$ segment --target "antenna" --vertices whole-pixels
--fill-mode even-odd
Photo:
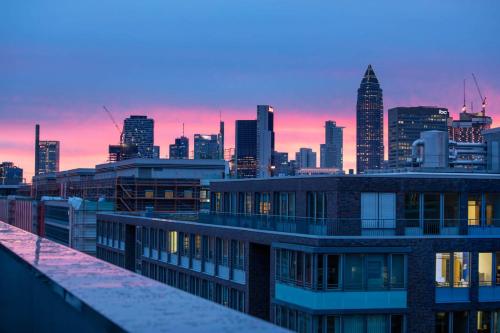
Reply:
[[[466,101],[466,79],[464,79],[463,82],[463,103],[462,112],[466,113],[467,112]]]
[[[182,135],[184,138],[184,131],[185,133],[184,128],[184,123],[182,123]]]

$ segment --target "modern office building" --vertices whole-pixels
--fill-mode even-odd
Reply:
[[[220,136],[216,134],[209,135],[203,134],[194,134],[194,159],[219,159],[220,155],[219,140]]]
[[[484,112],[472,113],[474,112],[468,112],[464,106],[464,111],[459,114],[459,120],[454,120],[450,119],[450,123],[448,128],[451,141],[452,140],[458,142],[481,143],[485,141],[482,135],[482,131],[490,129],[492,122],[492,117],[486,116]]]
[[[275,148],[274,119],[274,110],[272,106],[266,105],[257,105],[257,162],[258,164],[257,177],[267,177],[271,176],[272,168],[273,164],[272,159],[272,154]]]
[[[237,178],[255,178],[257,175],[257,120],[236,120],[235,125],[235,150],[236,172]]]
[[[170,145],[169,148],[169,158],[172,159],[189,159],[189,139],[183,135],[181,137],[175,138],[175,143]]]
[[[286,152],[280,152],[274,151],[273,154],[273,161],[272,176],[287,176],[292,175],[292,172],[290,164],[288,158],[288,153]]]
[[[133,145],[137,146],[137,155],[132,158],[159,158],[159,148],[154,146],[154,120],[142,115],[132,115],[124,120],[123,131],[123,144],[128,145]]]
[[[343,168],[343,127],[337,126],[335,121],[330,120],[325,122],[325,143],[320,145],[320,168],[334,168],[342,170]]]
[[[447,123],[449,116],[448,109],[440,107],[430,106],[419,106],[415,107],[399,107],[388,109],[388,129],[389,151],[389,168],[397,168],[411,166],[412,146],[413,142],[420,138],[421,132],[433,130],[442,131],[447,131]]]
[[[317,158],[316,152],[315,152],[310,148],[300,148],[298,153],[297,151],[295,157],[296,165],[297,169],[307,168],[316,168],[316,156]]]
[[[40,128],[39,124],[36,124],[35,129],[35,170],[34,175],[45,174],[59,171],[60,151],[60,142],[51,140],[40,140]]]
[[[369,65],[361,82],[357,97],[356,120],[356,148],[357,172],[362,173],[369,169],[380,169],[384,158],[383,99],[382,90],[371,65]]]
[[[0,185],[18,185],[24,181],[23,174],[23,169],[15,166],[13,162],[2,162],[0,165]]]
[[[200,215],[196,221],[155,217],[128,216],[120,214],[98,214],[98,257],[202,297],[264,319],[297,332],[494,332],[493,328],[499,325],[500,294],[498,290],[500,250],[500,174],[422,173],[406,173],[295,177],[211,182],[211,214]]]

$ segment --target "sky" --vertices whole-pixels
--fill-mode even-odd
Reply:
[[[500,125],[500,3],[496,0],[467,1],[463,0],[377,1],[360,0],[312,1],[282,0],[197,1],[59,0],[3,0],[0,12],[0,161],[11,161],[23,168],[28,182],[34,172],[34,125],[41,124],[41,139],[61,140],[61,170],[92,166],[107,161],[107,145],[119,143],[119,133],[101,107],[106,105],[120,125],[130,114],[143,114],[155,119],[155,144],[161,145],[161,157],[167,156],[169,144],[182,133],[182,122],[191,141],[194,133],[217,133],[220,112],[226,124],[226,148],[234,146],[234,120],[239,119],[255,119],[257,104],[269,104],[275,107],[276,148],[293,156],[299,147],[311,147],[319,153],[319,146],[324,140],[324,121],[331,120],[344,127],[344,169],[355,168],[355,117],[356,93],[367,65],[372,64],[383,89],[385,122],[388,108],[399,106],[435,105],[448,108],[455,118],[463,102],[463,80],[466,79],[466,99],[477,111],[481,102],[470,73],[476,73],[483,94],[488,98],[487,113],[493,117],[495,127]]]

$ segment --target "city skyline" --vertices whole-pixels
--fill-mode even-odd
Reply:
[[[1,56],[0,69],[6,79],[1,84],[0,119],[7,124],[0,132],[0,157],[22,167],[28,180],[33,174],[33,129],[35,123],[41,124],[47,137],[61,141],[61,170],[84,166],[91,167],[107,160],[107,145],[117,143],[116,131],[102,110],[102,105],[108,106],[118,122],[133,114],[142,114],[155,119],[155,142],[161,146],[161,156],[165,157],[170,143],[181,134],[181,124],[186,123],[186,134],[191,140],[196,132],[217,133],[220,112],[226,123],[226,148],[234,147],[234,120],[239,119],[255,119],[255,105],[268,103],[276,108],[276,150],[288,152],[291,157],[301,147],[306,146],[318,151],[323,137],[322,124],[329,118],[344,126],[344,170],[355,168],[355,94],[363,70],[371,63],[383,85],[385,129],[387,133],[387,109],[400,106],[438,105],[448,108],[455,119],[462,106],[462,80],[467,77],[467,103],[474,102],[474,109],[479,111],[480,101],[470,76],[474,72],[488,101],[487,114],[494,118],[493,127],[498,126],[500,91],[498,59],[489,55],[499,53],[500,45],[497,40],[488,38],[488,31],[498,31],[500,23],[493,17],[499,4],[491,0],[480,6],[468,2],[456,7],[452,2],[441,3],[429,11],[430,2],[409,5],[387,2],[364,5],[375,21],[394,14],[390,24],[370,26],[358,9],[359,4],[337,6],[330,4],[304,8],[291,2],[286,11],[278,11],[275,3],[269,11],[262,3],[249,12],[246,4],[224,6],[225,12],[215,5],[193,11],[181,5],[152,5],[156,11],[140,6],[131,11],[131,4],[123,4],[123,11],[134,12],[131,22],[140,23],[151,21],[151,25],[131,24],[118,13],[94,12],[92,4],[60,5],[57,13],[36,5],[31,8],[43,22],[42,26],[24,21],[24,5],[11,3],[1,14],[1,28],[12,32],[0,37]],[[182,16],[189,12],[197,23],[191,26],[168,15],[169,11]],[[259,9],[272,34],[254,24],[254,13]],[[166,33],[173,23],[185,32],[183,39]],[[257,50],[275,43],[280,47],[261,56]],[[217,45],[216,50],[205,42],[205,30]],[[418,32],[405,22],[412,19],[420,23]],[[55,17],[65,17],[75,22],[71,25]],[[136,53],[137,42],[144,46],[144,52]],[[241,20],[228,17],[230,12],[237,12]],[[119,39],[122,30],[133,38]],[[301,29],[295,27],[296,22],[308,22]],[[376,37],[378,33],[385,36],[383,41]],[[242,35],[246,38],[236,40],[235,35]],[[404,18],[395,15],[404,10]],[[89,144],[80,145],[83,137]],[[432,34],[432,40],[421,37]],[[385,144],[387,157],[387,134]]]

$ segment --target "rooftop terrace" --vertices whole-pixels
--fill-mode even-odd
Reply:
[[[15,332],[124,332],[284,332],[281,328],[205,300],[120,268],[95,258],[24,231],[0,221],[0,262],[2,266],[0,277],[0,304],[1,314],[0,331]]]

